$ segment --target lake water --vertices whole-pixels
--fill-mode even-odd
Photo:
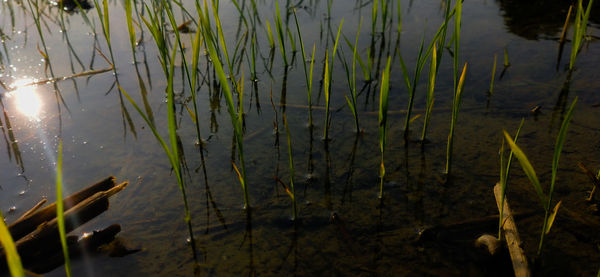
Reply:
[[[497,234],[497,226],[454,228],[442,228],[434,238],[418,240],[421,230],[497,214],[493,186],[499,179],[502,129],[514,134],[522,118],[526,119],[518,143],[528,155],[547,193],[556,135],[572,99],[579,97],[561,157],[554,199],[563,203],[536,268],[538,275],[595,276],[600,266],[599,221],[593,204],[585,200],[593,184],[576,164],[581,161],[595,173],[600,167],[600,81],[599,10],[594,5],[583,44],[573,71],[568,70],[574,29],[571,21],[561,57],[559,40],[569,5],[560,1],[516,1],[468,0],[463,2],[459,65],[468,64],[461,108],[455,132],[452,175],[445,174],[447,140],[452,112],[452,67],[454,18],[450,23],[435,88],[435,103],[426,143],[419,142],[424,116],[414,118],[406,140],[404,128],[408,98],[400,61],[401,56],[412,78],[421,40],[427,46],[444,20],[445,0],[389,1],[386,27],[382,32],[381,9],[372,34],[372,1],[303,1],[279,3],[284,28],[290,29],[283,37],[290,66],[284,66],[277,39],[270,50],[266,21],[275,34],[275,2],[238,0],[244,19],[232,1],[220,1],[219,12],[230,54],[237,53],[239,70],[235,77],[244,79],[243,106],[245,114],[244,151],[251,210],[244,210],[243,192],[232,165],[234,133],[226,104],[205,49],[201,48],[197,100],[202,149],[198,144],[194,121],[187,109],[194,109],[179,52],[175,62],[176,119],[197,258],[192,253],[182,197],[168,158],[146,123],[117,87],[117,82],[153,120],[161,136],[168,141],[166,81],[153,37],[140,18],[150,19],[137,2],[135,60],[134,64],[123,1],[109,1],[111,41],[117,75],[109,71],[12,91],[0,87],[3,110],[0,146],[0,208],[9,224],[44,197],[54,202],[57,149],[60,138],[63,142],[65,196],[109,175],[131,182],[126,189],[111,198],[109,210],[71,233],[79,234],[117,223],[123,227],[115,242],[139,251],[115,258],[106,251],[87,254],[72,261],[74,276],[181,276],[204,275],[227,276],[371,276],[502,276],[512,274],[508,257],[494,259],[481,254],[472,243],[482,233]],[[80,11],[61,14],[58,6],[39,0],[42,40],[35,24],[36,7],[29,2],[8,0],[0,2],[0,81],[9,86],[110,68],[110,54],[95,7],[85,11],[92,25],[88,24]],[[544,211],[519,163],[514,160],[508,196],[513,211],[535,211],[534,215],[517,221],[527,256],[535,257]],[[378,122],[379,82],[388,55],[392,57],[389,104],[389,122],[383,202],[378,199],[380,157]],[[356,135],[353,116],[344,97],[350,95],[343,61],[352,66],[352,45],[362,20],[357,54],[373,67],[373,82],[366,82],[357,62],[358,115],[362,133]],[[342,36],[332,72],[330,141],[323,141],[325,96],[322,83],[326,48],[332,50],[337,29],[343,19]],[[307,55],[316,47],[312,102],[313,128],[308,128],[308,106],[302,57],[293,14],[295,8]],[[291,201],[280,182],[289,186],[288,152],[283,115],[288,119],[293,154],[298,220],[291,222]],[[197,17],[193,0],[173,8],[178,25],[190,20],[181,7],[193,15],[189,33],[181,33],[186,57],[190,62]],[[413,116],[424,114],[429,68],[429,57],[416,88]],[[248,36],[255,30],[257,83],[250,80],[252,43]],[[495,54],[498,60],[493,95],[488,92]],[[168,30],[169,52],[175,44],[175,33]],[[51,276],[64,275],[64,266],[47,273]],[[503,67],[505,50],[511,65]],[[398,2],[402,24],[398,33]]]

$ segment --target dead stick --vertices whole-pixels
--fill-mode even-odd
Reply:
[[[47,199],[45,198],[41,200],[29,210],[25,212],[22,216],[17,219],[17,221],[21,220],[27,217],[35,212],[44,205],[47,201]]]
[[[32,232],[15,242],[18,251],[24,261],[34,259],[51,250],[60,248],[59,234],[58,229],[58,221],[56,217],[51,220],[41,224]],[[122,190],[126,187],[128,183],[124,182],[108,190],[98,192],[82,201],[68,210],[64,213],[65,231],[67,233],[107,210],[109,205],[108,198],[113,195]]]
[[[53,203],[22,219],[19,219],[13,223],[8,227],[14,240],[18,240],[29,233],[35,230],[38,226],[44,222],[49,221],[56,217],[56,204]],[[84,189],[69,196],[63,200],[63,203],[65,211],[82,201],[100,191],[105,191],[115,187],[115,177],[111,176],[101,181],[94,184]]]
[[[531,276],[528,266],[527,259],[521,246],[521,242],[517,228],[506,198],[504,198],[503,217],[503,223],[502,228],[504,232],[507,244],[513,265],[514,272],[516,277],[527,277]],[[501,208],[501,201],[502,197],[501,186],[498,182],[494,188],[494,194],[499,211]]]

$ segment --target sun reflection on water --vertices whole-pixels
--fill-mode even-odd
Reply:
[[[39,115],[43,104],[36,86],[34,85],[26,85],[36,81],[28,78],[22,78],[24,79],[19,79],[12,83],[10,87],[14,89],[7,94],[12,98],[17,109],[23,114],[29,118],[33,120],[39,121]]]

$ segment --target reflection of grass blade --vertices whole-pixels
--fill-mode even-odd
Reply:
[[[16,277],[24,277],[25,275],[19,254],[18,253],[15,244],[9,231],[4,220],[2,213],[0,211],[0,242],[3,246],[6,257],[6,260],[11,276]]]
[[[387,138],[387,115],[388,105],[389,83],[389,78],[391,61],[391,57],[388,58],[385,70],[382,75],[382,79],[380,89],[379,111],[378,122],[379,120],[380,150],[381,154],[380,173],[380,183],[379,198],[382,199],[383,197],[383,186],[385,174],[384,157],[385,149]]]
[[[71,277],[71,269],[66,237],[64,214],[63,200],[62,189],[63,185],[62,180],[62,153],[63,145],[61,139],[58,146],[58,153],[56,175],[56,215],[60,237],[61,244],[64,257],[66,275]]]

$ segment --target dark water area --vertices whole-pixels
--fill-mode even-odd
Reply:
[[[461,66],[468,64],[461,108],[455,130],[452,173],[445,175],[447,141],[452,113],[453,79],[452,70],[454,18],[450,22],[435,87],[435,104],[425,144],[420,141],[426,102],[429,57],[417,85],[412,122],[408,134],[403,133],[408,99],[400,58],[412,77],[421,41],[427,46],[444,20],[446,0],[388,1],[388,16],[383,30],[380,9],[374,34],[371,26],[373,1],[279,1],[282,23],[290,31],[283,37],[290,66],[284,66],[275,30],[275,1],[220,1],[219,14],[229,54],[237,53],[235,80],[243,78],[244,152],[251,209],[245,211],[243,193],[231,160],[239,167],[232,124],[212,64],[203,46],[200,51],[197,99],[199,124],[202,141],[198,141],[192,112],[193,106],[180,51],[176,51],[174,84],[176,119],[194,242],[190,241],[182,196],[169,160],[148,125],[119,89],[117,83],[155,124],[161,137],[168,141],[167,82],[153,37],[143,20],[150,17],[140,1],[134,5],[135,54],[129,43],[124,1],[108,1],[111,40],[116,70],[76,77],[77,73],[110,69],[110,54],[95,7],[62,13],[53,3],[39,0],[41,37],[36,27],[34,0],[0,2],[0,79],[6,88],[1,87],[0,208],[8,224],[45,197],[54,203],[58,140],[62,140],[65,196],[109,175],[131,182],[125,190],[110,198],[109,210],[70,233],[77,236],[118,222],[122,228],[112,245],[72,260],[74,276],[512,276],[512,267],[507,252],[492,258],[473,245],[482,233],[497,234],[497,221],[456,227],[457,223],[498,214],[492,187],[499,181],[503,129],[514,135],[522,117],[525,121],[518,143],[532,163],[546,193],[550,183],[555,139],[570,103],[578,98],[561,157],[553,203],[563,201],[556,220],[546,239],[543,257],[536,255],[544,214],[534,189],[516,159],[513,163],[507,197],[513,211],[534,213],[516,220],[533,273],[540,276],[596,276],[600,267],[600,239],[597,203],[585,201],[593,184],[577,165],[580,161],[596,174],[600,168],[600,47],[598,43],[600,11],[595,3],[574,70],[569,70],[574,20],[573,13],[561,55],[559,41],[570,1],[513,1],[467,0],[463,3],[459,58]],[[383,201],[378,200],[380,160],[378,113],[381,75],[388,56],[392,57]],[[354,118],[344,96],[351,96],[343,63],[352,64],[352,45],[361,23],[357,51],[365,63],[372,64],[372,81],[365,81],[360,65],[356,67],[357,105],[361,133],[355,134]],[[323,86],[325,52],[332,51],[337,30],[343,18],[343,28],[332,73],[330,141],[323,140],[326,101]],[[180,34],[189,64],[198,18],[193,0],[172,6],[177,25],[190,20],[188,32]],[[305,78],[293,8],[296,12],[307,56],[315,49],[312,103],[313,128],[307,127],[309,114]],[[283,114],[290,128],[298,218],[292,222],[292,203],[282,184],[289,186],[290,167]],[[251,81],[251,32],[256,31],[256,82]],[[9,86],[60,77],[56,82],[9,91]],[[166,19],[169,54],[176,44],[174,32]],[[498,60],[493,94],[488,93],[495,54]],[[266,21],[275,36],[275,49],[270,49]],[[50,276],[64,276],[63,265],[46,274]],[[511,66],[503,67],[505,50]],[[425,230],[433,230],[433,236],[420,236]],[[398,33],[398,9],[402,25]]]

